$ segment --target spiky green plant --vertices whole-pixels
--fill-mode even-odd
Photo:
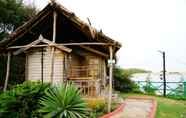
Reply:
[[[46,96],[45,96],[40,100],[41,108],[39,111],[43,113],[45,118],[86,118],[87,116],[87,106],[85,102],[80,95],[80,93],[76,87],[75,86],[71,84],[68,84],[64,85],[64,84],[62,85],[49,88],[46,92]]]

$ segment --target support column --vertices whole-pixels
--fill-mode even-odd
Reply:
[[[104,71],[102,72],[104,72],[103,76],[104,80],[104,89],[105,91],[106,83],[107,76],[106,67],[106,62],[104,60]]]
[[[50,78],[51,84],[53,84],[53,78],[54,64],[54,55],[55,47],[51,47],[51,56],[50,54],[51,65]],[[53,41],[51,42],[55,43],[56,39],[56,24],[57,18],[57,14],[54,10],[53,19]]]
[[[112,96],[112,85],[113,71],[113,47],[111,46],[109,46],[109,54],[110,52],[109,57],[110,57],[109,62],[110,60],[109,65],[109,93],[108,106],[108,112],[112,111],[111,110],[111,106],[112,102],[111,104]]]
[[[4,86],[3,91],[6,91],[8,83],[9,76],[10,68],[10,62],[11,54],[12,53],[8,52],[7,65],[6,75],[5,82]]]
[[[44,51],[42,47],[41,52],[41,81],[43,85],[44,79],[44,69],[43,71],[44,65]]]

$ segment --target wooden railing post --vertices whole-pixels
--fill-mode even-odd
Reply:
[[[11,52],[8,52],[7,64],[6,75],[4,86],[3,91],[6,91],[8,83],[9,76],[10,68],[10,64]]]

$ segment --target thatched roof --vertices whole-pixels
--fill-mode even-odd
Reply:
[[[57,34],[58,32],[57,37],[58,38],[57,43],[70,42],[84,42],[82,41],[91,42],[100,42],[109,43],[115,46],[115,51],[117,51],[121,46],[120,42],[115,41],[104,34],[100,31],[97,30],[88,24],[79,19],[75,14],[64,7],[60,4],[55,2],[51,2],[42,10],[34,17],[24,24],[18,28],[12,33],[10,35],[7,39],[1,41],[0,43],[0,47],[6,47],[14,45],[24,45],[29,42],[32,42],[39,37],[39,34],[43,33],[43,36],[50,40],[52,32],[53,14],[54,10],[58,15],[58,21],[57,27],[58,25]],[[108,52],[108,49],[102,49],[103,52]],[[70,35],[75,32],[77,33],[73,36],[70,36]],[[74,27],[74,29],[70,28],[68,27]],[[93,46],[93,48],[98,48],[95,46]],[[71,32],[69,32],[65,31],[67,30]],[[67,38],[66,34],[67,35],[69,36]]]

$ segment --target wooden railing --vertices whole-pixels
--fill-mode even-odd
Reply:
[[[101,81],[100,73],[102,73],[98,71],[100,71],[99,66],[94,64],[95,65],[79,66],[71,66],[69,70],[67,80],[72,82],[73,83],[77,86],[81,93],[81,95],[86,96],[99,96],[101,92],[101,83],[100,79]]]
[[[82,80],[80,79],[84,80],[88,79],[88,80],[92,79],[96,79],[99,75],[99,73],[100,73],[97,65],[89,65],[87,66],[72,66],[70,69],[69,75],[69,79],[75,79]]]
[[[100,88],[101,90],[100,85],[100,80],[70,80],[71,82],[75,84],[75,86],[77,86],[80,91],[82,96],[90,96],[88,97],[93,96],[99,96],[101,93]]]

